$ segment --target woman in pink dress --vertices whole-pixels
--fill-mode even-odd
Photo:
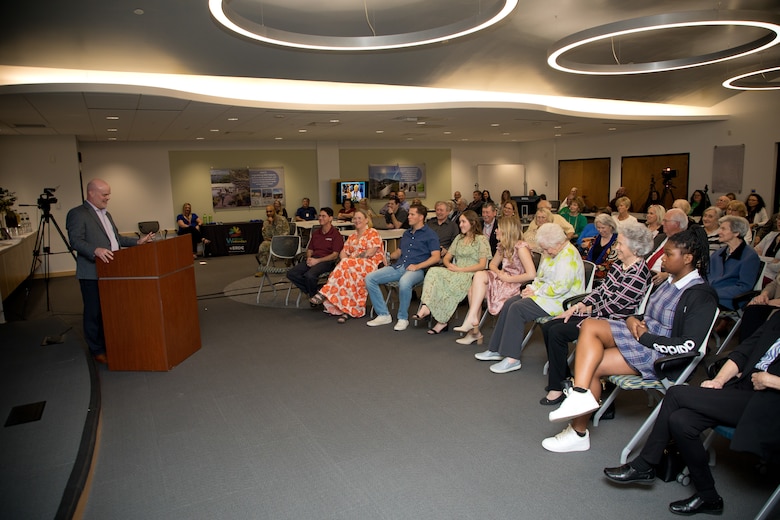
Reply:
[[[460,332],[469,332],[465,337],[455,340],[460,344],[482,343],[482,334],[478,331],[483,299],[487,296],[488,312],[493,315],[498,315],[506,300],[520,293],[522,286],[535,278],[536,272],[531,251],[527,243],[522,240],[521,222],[516,217],[503,217],[498,220],[496,236],[499,241],[496,252],[489,265],[489,269],[475,273],[468,295],[470,307],[462,325],[453,329]]]
[[[353,215],[352,221],[357,231],[347,239],[340,254],[340,260],[330,275],[326,284],[314,298],[324,305],[325,311],[332,315],[338,316],[338,323],[345,323],[350,317],[357,318],[365,316],[367,293],[365,286],[365,276],[376,269],[384,260],[384,251],[382,245],[382,240],[377,230],[372,227],[372,221],[365,210],[357,209]]]

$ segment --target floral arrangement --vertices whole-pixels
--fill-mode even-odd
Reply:
[[[0,213],[6,212],[11,206],[13,206],[17,199],[15,193],[1,187],[0,188]]]

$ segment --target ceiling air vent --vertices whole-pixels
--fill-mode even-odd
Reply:
[[[15,127],[13,128],[26,129],[34,129],[47,128],[45,124],[37,123],[16,123],[12,125]]]

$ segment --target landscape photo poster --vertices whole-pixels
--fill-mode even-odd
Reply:
[[[374,199],[388,198],[391,191],[404,191],[407,200],[425,197],[425,164],[413,165],[369,165],[369,198]]]
[[[214,210],[220,210],[251,207],[262,207],[272,204],[276,199],[285,207],[284,172],[284,167],[273,167],[271,168],[229,168],[211,169],[210,173],[211,179],[212,203]]]

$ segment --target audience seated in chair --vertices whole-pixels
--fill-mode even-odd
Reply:
[[[263,223],[262,228],[262,241],[259,247],[257,258],[260,267],[266,266],[268,259],[271,242],[273,236],[285,235],[290,234],[290,227],[287,219],[277,213],[273,205],[268,205],[266,208],[266,219]],[[262,273],[258,271],[255,276],[262,276]]]
[[[547,395],[539,402],[543,405],[553,405],[561,403],[565,397],[563,393],[563,382],[572,376],[567,360],[570,342],[576,341],[580,331],[580,325],[586,318],[599,318],[615,320],[622,320],[635,314],[650,286],[650,272],[643,257],[650,250],[652,243],[651,232],[641,224],[629,225],[624,226],[615,243],[617,261],[612,264],[604,282],[598,285],[590,294],[555,318],[542,325],[543,335],[548,354],[549,365]]]
[[[425,276],[420,309],[413,319],[421,320],[431,315],[436,321],[435,325],[429,330],[428,334],[439,334],[448,330],[448,322],[460,302],[466,297],[475,272],[484,271],[491,255],[488,239],[482,232],[482,227],[476,213],[467,210],[459,219],[460,233],[455,239],[443,259],[443,266],[431,267]]]
[[[393,330],[402,331],[408,327],[408,313],[413,287],[423,281],[426,268],[438,264],[441,258],[438,235],[426,225],[427,208],[422,205],[414,205],[410,207],[408,219],[410,227],[402,236],[398,247],[389,257],[396,262],[392,265],[384,267],[368,274],[365,280],[367,289],[377,316],[366,324],[373,327],[389,324],[392,320],[382,293],[381,285],[391,282],[399,282],[399,301],[398,320]]]
[[[372,221],[367,211],[359,208],[353,214],[352,221],[355,226],[355,232],[349,236],[339,255],[340,260],[329,277],[327,282],[309,302],[315,305],[323,304],[327,313],[338,317],[338,323],[344,323],[350,318],[359,318],[365,316],[367,295],[365,280],[366,275],[374,271],[383,262],[385,255],[382,245],[382,240],[377,230],[372,227]]]
[[[458,223],[449,219],[449,208],[447,202],[443,201],[438,201],[435,205],[435,212],[436,216],[427,221],[427,226],[433,230],[438,235],[440,244],[441,256],[444,257],[452,242],[459,233]]]
[[[603,214],[596,216],[594,221],[598,234],[593,238],[584,240],[582,244],[583,248],[583,259],[592,262],[596,265],[596,269],[594,281],[596,285],[600,284],[605,278],[610,269],[611,264],[617,259],[617,252],[614,246],[618,235],[618,227],[616,222],[612,216]]]
[[[718,492],[708,463],[709,457],[702,443],[700,434],[707,429],[720,425],[736,427],[731,443],[731,449],[755,454],[766,461],[777,463],[780,452],[780,387],[780,313],[775,313],[766,323],[728,355],[728,359],[714,378],[702,382],[700,386],[675,386],[669,390],[661,406],[659,415],[640,455],[631,462],[618,467],[603,469],[607,479],[622,484],[651,484],[655,479],[654,465],[658,464],[670,440],[674,440],[689,471],[696,493],[687,499],[672,502],[669,507],[672,513],[686,515],[699,513],[720,514],[724,509],[723,500]]]
[[[190,203],[184,203],[182,210],[182,214],[177,215],[177,235],[190,234],[192,239],[192,250],[194,259],[197,255],[197,245],[202,242],[206,246],[209,242],[208,240],[202,237],[200,230],[202,223],[202,219],[196,214],[192,213]]]
[[[524,284],[533,280],[536,276],[536,269],[529,246],[522,239],[521,222],[515,217],[502,217],[498,222],[497,237],[499,241],[496,253],[490,261],[489,269],[475,272],[468,294],[469,308],[462,325],[453,330],[469,333],[462,338],[457,339],[456,343],[468,345],[476,341],[482,345],[482,335],[480,331],[480,315],[483,300],[487,297],[487,310],[492,315],[498,315],[507,300],[520,293]]]
[[[728,215],[720,218],[719,240],[724,246],[711,255],[707,277],[710,285],[714,288],[718,295],[720,305],[729,310],[734,310],[733,299],[737,296],[753,289],[759,274],[760,259],[752,247],[745,242],[744,237],[749,229],[747,219]]]
[[[675,234],[665,244],[664,269],[669,275],[669,279],[656,289],[650,298],[644,316],[618,320],[588,319],[582,323],[576,351],[573,386],[565,392],[566,397],[560,407],[549,414],[550,422],[573,420],[564,430],[555,436],[544,439],[542,446],[549,451],[558,452],[586,451],[591,447],[587,426],[590,414],[598,409],[602,389],[601,378],[610,375],[640,375],[644,379],[655,379],[654,363],[660,356],[688,352],[701,345],[709,331],[717,305],[717,295],[704,279],[709,258],[706,237],[702,229],[698,227]]]
[[[521,369],[520,355],[522,351],[524,330],[527,322],[532,322],[538,318],[558,315],[563,311],[562,302],[566,299],[585,292],[584,268],[579,252],[568,240],[562,229],[555,224],[548,223],[541,225],[537,233],[537,241],[543,252],[535,280],[523,289],[520,294],[507,300],[501,312],[487,350],[474,356],[480,361],[501,360],[489,367],[492,372],[501,374]]]
[[[339,231],[332,225],[333,217],[333,210],[329,207],[324,207],[319,210],[319,223],[321,227],[312,230],[306,253],[306,258],[294,267],[287,273],[287,278],[304,294],[311,298],[317,293],[319,277],[328,272],[332,271],[343,247],[343,238]]]
[[[301,207],[297,209],[294,219],[296,221],[311,221],[316,219],[318,214],[316,208],[310,207],[310,198],[303,198]]]

